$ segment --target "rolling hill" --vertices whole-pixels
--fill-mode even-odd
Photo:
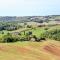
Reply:
[[[10,43],[4,43],[6,44],[2,43],[0,45],[0,60],[60,60],[60,43],[56,41],[51,40],[53,41],[49,40],[48,41],[40,42],[24,42]]]
[[[60,15],[51,15],[47,16],[0,16],[0,23],[1,21],[4,22],[16,21],[25,22],[30,21],[34,21],[38,22],[42,20],[44,21],[51,20],[60,20]]]

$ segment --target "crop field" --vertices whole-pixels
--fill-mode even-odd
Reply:
[[[23,42],[9,43],[1,43],[0,46],[0,60],[60,60],[60,43],[57,41],[55,41],[51,40],[53,41],[49,40],[48,41],[40,42]]]

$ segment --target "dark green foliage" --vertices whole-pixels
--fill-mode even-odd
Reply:
[[[48,30],[50,28],[47,27],[45,28],[44,29],[44,30]]]
[[[43,23],[43,20],[40,20],[39,23]]]
[[[12,42],[16,42],[18,39],[15,37],[9,36],[11,35],[7,36],[8,35],[4,36],[3,41],[4,42],[8,42],[6,43]]]
[[[2,33],[3,34],[4,34],[3,30]]]
[[[47,31],[44,33],[43,34],[44,37],[47,38],[56,40],[60,41],[60,29],[58,28],[54,29],[56,28],[52,29],[51,29]]]
[[[32,32],[30,31],[29,30],[28,35],[32,35]]]
[[[17,22],[0,22],[0,31],[5,30],[12,31],[13,30],[17,30],[18,29],[23,27],[20,25],[19,26]]]
[[[33,38],[35,38],[35,41],[39,42],[43,40],[45,41],[46,40],[45,37],[41,36],[40,37],[36,37],[36,35],[33,35]]]
[[[4,35],[1,40],[1,42],[7,43],[12,42],[20,41],[20,36],[9,34],[11,33],[7,33],[7,35]]]
[[[27,25],[27,28],[32,28],[32,26],[31,25]]]
[[[21,37],[19,41],[29,41],[28,38],[29,37]]]
[[[33,35],[33,39],[34,37],[37,42],[37,38],[36,35]]]

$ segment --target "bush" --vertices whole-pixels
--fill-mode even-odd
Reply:
[[[31,35],[32,35],[32,32],[30,31],[26,34]]]
[[[32,26],[31,25],[27,25],[27,28],[32,28]]]
[[[0,41],[6,43],[13,42],[20,41],[20,36],[13,35],[12,37],[12,35],[8,33],[7,35],[4,35]]]
[[[6,43],[12,42],[16,42],[18,39],[15,37],[5,35],[3,39],[3,42],[8,42]]]
[[[55,28],[51,29],[50,29],[44,33],[43,34],[44,37],[47,38],[56,40],[60,41],[60,29],[58,28],[55,29]]]
[[[36,42],[37,40],[37,39],[36,35],[33,35],[33,39],[34,37]]]
[[[28,41],[28,38],[26,37],[21,37],[19,41]]]
[[[44,30],[48,30],[50,28],[47,27],[45,28],[44,29]]]

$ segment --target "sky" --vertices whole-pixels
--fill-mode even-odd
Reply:
[[[38,16],[51,15],[60,15],[60,0],[0,0],[0,16]]]

